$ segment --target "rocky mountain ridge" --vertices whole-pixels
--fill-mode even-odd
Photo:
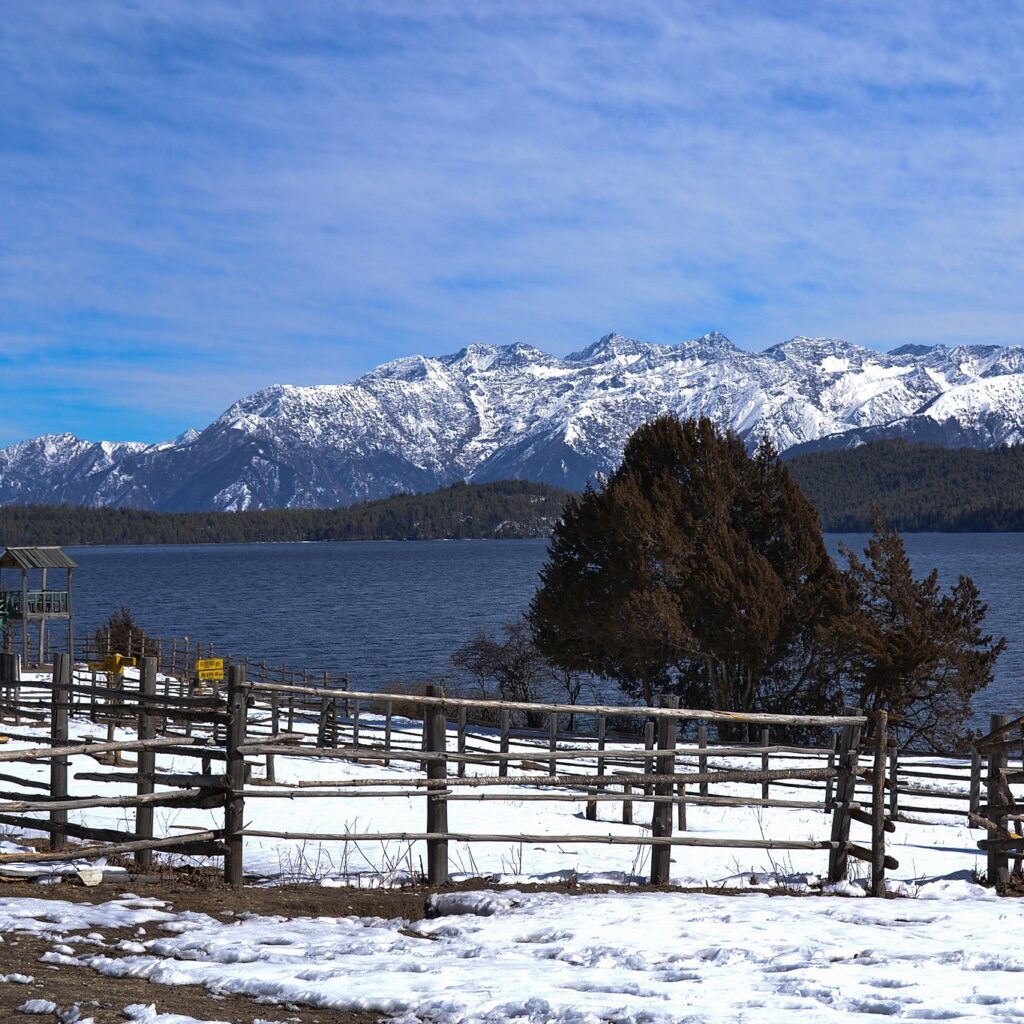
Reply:
[[[637,425],[659,414],[706,415],[755,444],[765,434],[786,454],[850,446],[875,438],[900,437],[952,446],[994,447],[1024,440],[1024,349],[1016,346],[905,346],[886,354],[838,339],[795,338],[759,352],[740,350],[721,334],[713,333],[676,345],[651,344],[614,334],[562,359],[527,345],[472,345],[446,357],[406,357],[382,365],[350,384],[304,387],[277,385],[240,399],[205,429],[159,444],[89,442],[68,434],[39,437],[0,449],[0,504],[59,503],[181,511],[346,505],[402,491],[431,491],[459,480],[531,479],[577,489],[615,467],[626,439]]]

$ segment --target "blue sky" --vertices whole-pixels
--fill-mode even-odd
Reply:
[[[839,336],[885,349],[906,342],[1021,342],[1024,229],[1024,13],[996,3],[509,3],[129,0],[0,0],[0,443],[65,429],[90,438],[158,440],[207,423],[239,396],[272,383],[333,383],[349,380],[389,357],[454,351],[471,342],[527,342],[563,355],[611,331],[672,343],[717,328],[743,347],[761,348],[797,334]]]

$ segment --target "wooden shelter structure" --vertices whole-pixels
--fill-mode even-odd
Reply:
[[[78,565],[59,547],[8,547],[0,557],[0,628],[4,630],[5,648],[10,642],[12,624],[19,623],[23,667],[29,664],[30,624],[35,623],[37,627],[37,665],[44,662],[47,622],[65,621],[67,630],[67,651],[72,657],[74,649],[72,588],[73,571]],[[48,586],[50,570],[64,570],[66,574],[64,589],[54,589]],[[4,589],[4,570],[20,571],[20,587],[16,589]],[[40,573],[38,587],[30,586],[30,575],[33,571]]]

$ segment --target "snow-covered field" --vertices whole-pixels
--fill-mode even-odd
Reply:
[[[973,832],[959,816],[917,813],[926,825],[899,825],[887,848],[900,863],[889,884],[906,899],[860,899],[867,870],[853,860],[853,879],[829,895],[770,895],[782,888],[798,893],[819,893],[828,852],[674,848],[671,879],[675,884],[748,889],[746,894],[628,892],[581,895],[512,891],[435,895],[427,919],[237,917],[227,922],[130,896],[96,906],[53,899],[0,899],[0,934],[28,930],[53,940],[46,964],[80,963],[102,973],[146,978],[161,985],[200,984],[214,992],[243,994],[277,1003],[376,1011],[409,1022],[528,1021],[532,1022],[866,1020],[882,1015],[911,1019],[1024,1020],[1024,904],[999,898],[971,880],[985,865]],[[554,880],[637,883],[648,875],[648,848],[551,841],[520,844],[511,839],[487,844],[451,843],[452,878],[483,875],[512,886]],[[427,857],[421,843],[330,841],[287,842],[247,838],[246,871],[270,882],[304,876],[321,884],[396,885],[417,874]],[[448,828],[457,832],[641,837],[649,834],[650,805],[634,804],[635,825],[622,825],[620,802],[602,803],[597,823],[583,818],[585,795],[558,804],[525,800],[536,789],[506,785],[503,801],[451,801]],[[337,789],[324,798],[252,797],[246,800],[246,827],[256,830],[339,833],[425,831],[423,796],[361,797]],[[807,840],[828,838],[832,816],[806,808],[689,807],[688,832],[695,835]],[[415,762],[384,766],[278,756],[277,781],[379,779],[400,782],[419,772]],[[170,835],[223,826],[220,811],[156,810],[157,833]],[[80,755],[71,761],[72,794],[134,792],[132,783],[75,781],[75,772],[118,771]],[[110,808],[71,813],[71,820],[130,829],[133,812]],[[772,784],[773,798],[820,800],[821,783],[803,783],[804,789]],[[75,717],[71,735],[105,737],[105,728]],[[196,771],[195,760],[159,756],[161,770]],[[712,784],[712,794],[759,794],[760,786]],[[960,806],[932,796],[903,800],[902,806]],[[47,767],[18,765],[25,779],[45,779]],[[108,942],[103,930],[127,927],[137,934]],[[751,760],[714,758],[712,764],[754,766]],[[964,765],[950,760],[929,771],[963,771]],[[511,752],[514,767],[524,754],[538,753],[525,745]],[[282,1008],[268,1007],[267,1020],[288,1019]],[[173,1024],[137,1007],[138,1019]],[[867,842],[866,827],[854,824],[854,841]],[[685,771],[696,758],[686,749],[679,764]],[[264,771],[263,758],[253,758],[255,781]],[[18,834],[10,834],[4,852],[17,848]]]
[[[357,918],[299,918],[245,916],[227,923],[196,913],[173,913],[157,901],[127,897],[96,906],[47,899],[0,901],[0,931],[31,930],[53,941],[42,966],[77,962],[109,975],[147,978],[161,986],[200,984],[215,992],[339,1009],[375,1011],[408,1022],[619,1022],[854,1021],[889,1016],[905,1019],[1012,1020],[1024,1018],[1024,931],[1019,926],[1020,905],[958,881],[924,885],[915,900],[886,900],[654,893],[586,895],[504,892],[442,894],[431,898],[433,917],[415,922]],[[104,930],[128,928],[135,936],[108,942]],[[267,1007],[267,1020],[287,1019],[287,1009]]]

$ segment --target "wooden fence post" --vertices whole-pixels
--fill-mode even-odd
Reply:
[[[995,817],[993,809],[996,805],[1003,802],[1002,769],[1006,766],[1007,760],[1006,746],[1001,743],[988,752],[987,796],[988,806],[985,817],[994,818],[997,824],[1001,824],[1001,818]],[[990,849],[987,853],[987,877],[990,885],[1004,884],[1009,881],[1009,857],[1005,851]],[[1011,720],[1008,715],[992,715],[990,719],[990,733],[1002,728]],[[990,831],[989,839],[1000,839],[998,831]]]
[[[384,739],[385,757],[383,763],[384,767],[390,766],[390,758],[386,755],[390,752],[392,737],[393,721],[393,701],[389,699],[385,702],[385,722]]]
[[[701,751],[706,751],[707,745],[707,724],[704,722],[700,722],[698,728],[698,746]],[[707,758],[706,753],[701,753],[698,757],[698,771],[702,774],[707,773]],[[708,783],[706,780],[699,783],[699,794],[703,796],[708,795]]]
[[[873,897],[885,897],[885,875],[886,775],[886,761],[888,742],[888,716],[886,711],[880,710],[875,713],[875,739],[872,784],[871,840],[872,866],[871,892]]]
[[[606,747],[606,715],[598,715],[597,726],[597,750],[602,753]],[[586,806],[586,819],[596,821],[598,817],[598,801],[589,799]],[[597,760],[595,775],[599,777],[605,776],[605,761],[602,757]],[[604,783],[599,783],[590,792],[596,795],[604,790]]]
[[[644,734],[644,740],[645,750],[653,750],[655,742],[655,723],[652,718],[648,718],[645,723]],[[653,758],[647,756],[643,762],[643,771],[645,776],[649,776],[653,773],[654,767]],[[653,785],[649,782],[645,780],[644,787],[644,796],[650,796],[653,794]]]
[[[550,753],[555,753],[557,746],[558,716],[554,711],[548,714],[549,738],[548,747]],[[556,760],[552,757],[548,762],[548,773],[551,777],[557,774]]]
[[[980,814],[980,797],[982,756],[975,744],[972,744],[969,807],[970,813]]]
[[[4,684],[6,700],[9,706],[8,710],[16,724],[20,721],[20,668],[17,655],[12,652],[0,652],[0,682]]]
[[[276,740],[280,732],[280,695],[275,691],[271,696],[270,702],[271,718],[271,737]],[[271,754],[266,754],[266,778],[267,782],[276,782],[276,764],[275,755]]]
[[[675,754],[677,726],[676,719],[665,716],[657,718],[657,749],[669,752],[657,756],[657,776],[672,776],[675,771]],[[651,884],[662,885],[669,883],[672,846],[658,844],[651,847]],[[673,810],[671,801],[662,801],[654,803],[652,815],[652,836],[656,838],[671,838],[673,825]],[[674,793],[674,783],[670,781],[655,783],[655,795],[671,797]],[[666,709],[679,707],[679,697],[662,695],[659,700],[659,706]]]
[[[465,755],[467,747],[467,733],[468,709],[464,706],[460,706],[458,710],[457,729],[457,751],[459,755]],[[465,777],[466,773],[466,762],[460,759],[458,763],[457,772],[459,777]]]
[[[151,703],[145,699],[156,695],[156,675],[157,663],[155,657],[143,657],[140,669],[140,697],[138,711],[138,736],[140,740],[150,740],[156,737],[156,720]],[[155,788],[152,776],[155,771],[155,753],[151,750],[140,749],[137,755],[137,795],[153,794]],[[135,831],[140,839],[153,839],[153,806],[143,804],[136,808]],[[135,862],[138,868],[151,869],[153,856],[152,850],[140,850],[135,853]]]
[[[54,746],[66,746],[68,739],[68,710],[70,691],[71,663],[69,654],[56,654],[53,666],[53,683],[51,713],[51,741]],[[52,800],[66,800],[68,795],[68,756],[50,758],[50,780],[49,795]],[[67,847],[67,835],[60,827],[67,824],[67,810],[52,810],[50,814],[50,822],[55,826],[51,832],[50,848],[54,851],[64,851]]]
[[[431,704],[425,708],[427,752],[443,756],[429,758],[426,763],[426,772],[428,783],[426,832],[432,835],[442,835],[448,832],[446,795],[444,791],[447,777],[447,749],[446,718],[443,706]],[[428,868],[428,883],[432,885],[445,885],[448,881],[448,839],[434,838],[427,841]],[[443,688],[432,684],[426,687],[426,696],[431,697],[444,697]]]
[[[839,738],[837,756],[837,775],[831,839],[835,846],[830,850],[828,880],[832,883],[846,879],[848,870],[848,845],[850,828],[850,805],[854,802],[860,742],[862,729],[861,725],[845,725]],[[859,716],[863,714],[862,709],[846,709],[843,714]]]
[[[632,785],[629,783],[624,783],[623,788],[622,820],[623,824],[633,824],[633,804],[631,799],[632,791]]]
[[[824,813],[829,814],[833,812],[834,808],[834,778],[830,776],[826,781],[824,808]],[[838,736],[836,732],[831,731],[829,741],[829,752],[828,756],[827,767],[831,770],[835,768]]]
[[[245,682],[241,666],[231,666],[228,672],[228,725],[226,731],[226,770],[228,787],[225,797],[225,843],[227,848],[224,871],[225,882],[237,888],[243,883],[243,837],[239,834],[244,826],[244,805],[245,759],[239,748],[245,743],[247,707]]]
[[[500,738],[499,745],[501,756],[498,762],[498,776],[502,777],[506,776],[508,769],[508,754],[510,742],[510,713],[508,709],[502,709],[500,712]]]
[[[897,816],[899,807],[898,796],[898,745],[896,739],[890,736],[888,740],[889,774],[889,817],[894,820]]]
[[[761,731],[761,744],[763,748],[767,748],[770,744],[770,728],[763,728]],[[761,756],[761,765],[762,771],[767,772],[770,767],[770,758],[768,752],[763,752]],[[762,789],[761,793],[762,799],[769,799],[770,795],[770,782],[766,779],[762,781]]]

